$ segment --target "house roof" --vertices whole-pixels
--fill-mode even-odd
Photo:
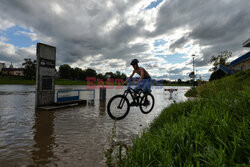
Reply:
[[[243,47],[250,47],[250,38],[243,43]]]
[[[225,72],[227,74],[232,74],[232,71],[227,67],[223,65],[219,64],[216,68],[215,71],[221,70]]]
[[[249,58],[250,58],[250,52],[247,53],[236,59],[230,63],[230,66],[233,66]]]

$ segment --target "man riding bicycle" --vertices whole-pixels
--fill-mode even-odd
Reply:
[[[147,105],[149,102],[147,98],[147,95],[151,93],[151,78],[149,74],[143,67],[139,67],[138,65],[139,61],[137,59],[133,59],[130,64],[131,65],[132,65],[134,69],[132,73],[128,79],[124,82],[124,84],[128,82],[134,75],[136,73],[140,75],[140,77],[139,81],[137,85],[134,89],[137,93],[140,89],[142,89],[144,94],[145,94],[146,98],[145,99],[144,105]],[[136,97],[136,93],[135,92],[134,97]]]
[[[124,84],[128,82],[133,76],[136,73],[140,75],[140,77],[139,81],[137,85],[134,89],[129,86],[127,88],[124,92],[123,94],[119,94],[112,97],[109,101],[107,107],[107,112],[110,117],[115,120],[120,120],[125,118],[129,112],[131,106],[135,106],[140,108],[140,109],[143,114],[147,114],[151,112],[154,106],[154,101],[155,103],[154,97],[151,93],[151,78],[147,71],[143,68],[138,66],[139,61],[137,59],[133,59],[131,63],[134,69],[132,73],[128,79],[124,82]],[[132,97],[132,102],[131,104],[129,99],[128,99],[128,97]],[[143,94],[143,96],[140,95]]]

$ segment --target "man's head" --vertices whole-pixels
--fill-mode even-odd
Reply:
[[[133,59],[130,64],[132,65],[134,69],[138,68],[138,63],[140,62],[136,59]]]

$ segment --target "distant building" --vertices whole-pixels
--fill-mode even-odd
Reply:
[[[229,67],[232,71],[234,73],[241,71],[242,71],[250,69],[250,52],[249,52],[245,54],[231,62]]]
[[[218,71],[222,72],[226,75],[228,75],[233,74],[232,70],[228,67],[225,66],[221,64],[220,64],[215,68],[215,72],[219,72]]]
[[[24,68],[14,68],[12,64],[12,62],[9,68],[4,68],[6,67],[2,68],[1,73],[2,71],[2,75],[6,75],[19,76],[24,76]]]
[[[213,73],[211,75],[210,80],[218,79],[223,77],[227,75],[230,75],[236,73],[240,71],[242,71],[250,69],[250,52],[249,52],[245,54],[236,59],[230,63],[229,67],[227,67],[223,65],[219,64],[215,69]]]
[[[24,69],[22,68],[3,68],[2,71],[2,75],[6,75],[19,76],[24,76]]]
[[[240,71],[242,71],[250,69],[250,52],[247,53],[232,61],[229,65],[229,67],[227,67],[223,65],[219,64],[214,70],[210,77],[210,80],[218,79],[224,77],[226,75],[228,75],[236,73]],[[248,40],[243,43],[243,47],[250,47],[250,37]]]
[[[0,73],[4,67],[5,69],[5,63],[0,63]]]

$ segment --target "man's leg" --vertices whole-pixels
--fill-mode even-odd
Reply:
[[[138,91],[143,88],[143,82],[139,82],[141,83],[138,83],[134,89],[135,91],[133,95],[132,96],[132,97],[137,104],[137,100],[136,99]],[[133,102],[132,101],[132,103],[133,103]]]
[[[148,101],[148,95],[151,91],[151,81],[150,80],[146,82],[143,87],[143,91],[145,96],[145,101]]]

